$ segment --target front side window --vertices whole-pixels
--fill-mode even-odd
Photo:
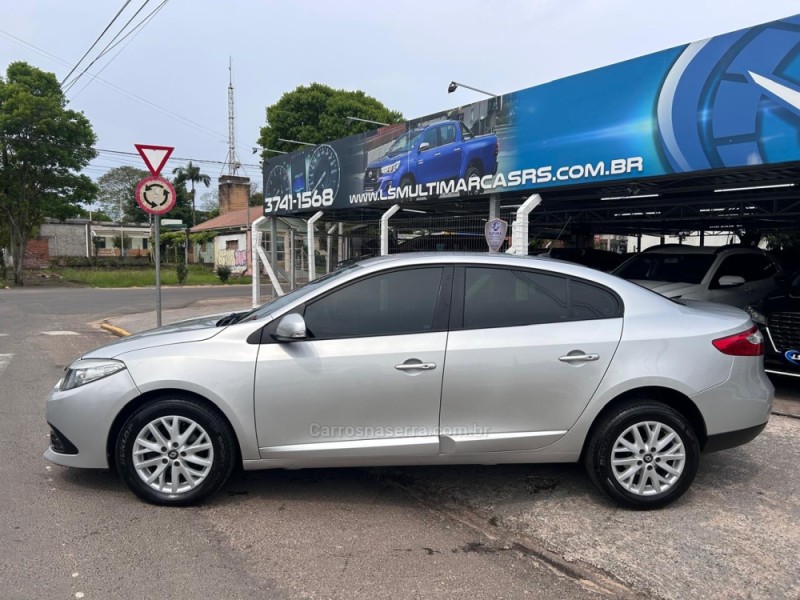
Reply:
[[[438,140],[438,127],[433,127],[424,131],[420,138],[420,145],[424,143],[428,143],[430,145],[430,149],[437,147],[439,145]]]
[[[747,281],[756,281],[766,279],[775,274],[775,267],[771,260],[766,256],[755,254],[734,254],[724,259],[717,272],[714,278],[714,283],[717,284],[720,277],[728,275],[735,276],[741,276]]]
[[[363,279],[339,289],[308,305],[305,310],[304,317],[310,337],[322,339],[408,334],[432,331],[443,271],[442,267],[410,269],[386,273]]]

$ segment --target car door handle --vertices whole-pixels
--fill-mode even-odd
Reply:
[[[461,148],[454,148],[453,151],[456,152],[460,152],[461,150]]]
[[[558,360],[562,362],[586,362],[597,361],[599,358],[599,354],[592,353],[594,354],[583,354],[567,355],[559,357]]]
[[[436,157],[441,156],[441,152],[437,152],[439,153],[435,153],[434,156]]]
[[[395,369],[403,371],[412,370],[432,370],[436,368],[436,364],[429,362],[417,362],[415,363],[406,363],[400,364],[395,366]]]

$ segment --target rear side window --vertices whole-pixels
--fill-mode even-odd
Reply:
[[[623,309],[617,296],[605,288],[563,276],[536,272],[507,269],[467,267],[465,273],[463,324],[464,329],[479,329],[620,317]]]
[[[455,125],[451,124],[441,126],[440,131],[440,144],[443,145],[452,143],[456,141],[456,132]]]
[[[570,283],[572,316],[572,320],[581,320],[611,318],[621,316],[620,303],[616,296],[604,288],[571,279]]]

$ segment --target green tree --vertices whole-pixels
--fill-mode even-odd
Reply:
[[[346,117],[354,117],[386,123],[395,123],[403,121],[401,113],[389,109],[376,99],[367,95],[362,91],[337,90],[321,83],[313,83],[308,86],[300,86],[293,91],[284,94],[277,102],[266,109],[267,124],[261,128],[259,143],[263,148],[287,151],[293,151],[299,148],[295,145],[277,141],[281,138],[317,144],[326,142],[376,128],[372,124],[357,122],[347,122]],[[263,157],[268,158],[273,155],[264,150]]]
[[[109,170],[96,181],[99,191],[97,200],[103,213],[111,216],[117,221],[122,220],[129,222],[141,223],[149,221],[149,215],[139,207],[135,197],[135,188],[143,178],[150,176],[147,171],[129,166],[121,166]]]
[[[93,145],[96,139],[90,123],[83,114],[66,108],[67,101],[54,74],[42,71],[23,62],[14,62],[8,66],[5,79],[0,78],[0,211],[5,218],[11,253],[14,264],[14,280],[17,285],[23,285],[22,263],[27,243],[47,216],[65,217],[77,214],[78,204],[91,202],[98,191],[91,178],[76,173],[88,164],[96,155]]]
[[[259,189],[259,185],[255,182],[251,182],[250,185],[248,204],[251,207],[260,206],[264,206],[264,194]]]
[[[176,175],[175,186],[184,186],[187,181],[191,184],[191,189],[190,194],[191,200],[192,222],[192,226],[196,225],[195,204],[195,183],[202,183],[209,188],[211,180],[210,176],[201,172],[198,166],[193,165],[190,160],[186,167],[178,167],[173,170],[173,174]]]
[[[179,181],[179,177],[175,177],[172,181],[173,186],[176,192],[176,203],[174,208],[168,213],[162,216],[162,218],[176,219],[180,219],[184,224],[188,224],[192,223],[195,217],[195,212],[192,205],[190,192],[185,187],[181,181]]]

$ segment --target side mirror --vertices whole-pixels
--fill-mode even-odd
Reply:
[[[430,149],[430,143],[426,142],[423,142],[419,145],[418,152],[422,152]]]
[[[740,276],[731,275],[727,275],[719,278],[718,282],[720,287],[734,287],[742,285],[745,283],[745,279]]]
[[[273,338],[282,342],[289,342],[307,339],[307,331],[304,319],[300,314],[293,313],[284,316],[278,324],[275,334],[273,334]]]

